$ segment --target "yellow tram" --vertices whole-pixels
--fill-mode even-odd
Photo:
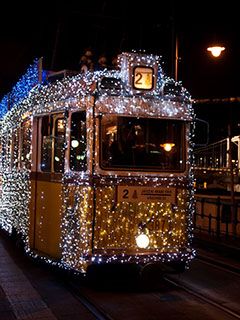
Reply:
[[[99,264],[132,263],[142,265],[149,263],[161,263],[182,265],[190,261],[196,253],[192,247],[193,188],[191,124],[194,118],[190,95],[182,86],[166,76],[162,69],[159,55],[133,53],[121,53],[118,57],[118,67],[114,70],[89,71],[55,81],[39,81],[3,115],[1,122],[1,174],[0,219],[1,227],[9,233],[20,235],[24,242],[25,249],[30,255],[40,257],[51,263],[57,263],[66,268],[86,272],[89,266]]]

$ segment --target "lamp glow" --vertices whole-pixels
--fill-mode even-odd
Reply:
[[[211,52],[211,54],[215,57],[219,57],[221,54],[223,50],[224,52],[225,48],[225,47],[218,46],[214,46],[212,47],[208,47],[207,50]]]
[[[145,234],[141,234],[137,236],[136,239],[137,246],[140,248],[143,248],[144,249],[148,247],[150,240],[149,242],[149,237]]]
[[[166,152],[170,152],[175,145],[174,143],[165,143],[160,145]]]

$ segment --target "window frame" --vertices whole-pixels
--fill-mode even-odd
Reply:
[[[68,148],[67,158],[67,163],[68,169],[72,172],[78,173],[81,172],[85,172],[88,170],[87,151],[87,115],[86,110],[76,110],[72,111],[69,117],[68,126],[69,124],[69,129]],[[85,134],[85,147],[86,159],[84,164],[83,165],[84,169],[82,170],[72,170],[71,167],[71,158],[70,160],[71,154],[71,138],[72,118],[73,114],[77,114],[75,113],[80,113],[85,115],[85,129],[86,127]]]
[[[65,172],[66,168],[66,146],[64,149],[62,162],[63,160],[63,169],[62,171],[58,171],[54,170],[55,168],[54,164],[55,148],[55,143],[56,139],[55,135],[57,122],[59,119],[63,119],[65,125],[64,132],[64,143],[66,143],[66,138],[67,124],[65,116],[65,114],[62,110],[62,112],[58,112],[49,114],[45,114],[41,116],[38,117],[38,130],[37,128],[38,136],[38,142],[37,140],[38,146],[37,166],[37,170],[38,172],[47,173],[62,174]],[[50,169],[48,170],[43,170],[42,167],[42,158],[43,136],[42,132],[43,124],[43,118],[45,117],[49,117],[48,124],[48,126],[50,122],[50,130],[47,137],[50,137],[51,141],[50,143],[51,145],[51,152]]]
[[[153,167],[134,167],[130,165],[125,167],[123,166],[108,166],[108,167],[103,165],[102,146],[103,137],[102,132],[102,121],[104,117],[115,116],[113,117],[119,118],[117,117],[130,118],[138,118],[140,117],[135,116],[131,116],[114,114],[103,114],[99,122],[99,166],[101,170],[106,171],[120,171],[124,172],[128,171],[137,172],[145,172],[170,173],[174,173],[178,174],[183,173],[186,171],[187,167],[186,161],[187,157],[186,149],[187,143],[187,130],[185,121],[181,120],[182,119],[168,118],[158,118],[146,117],[142,117],[140,118],[146,119],[155,119],[171,121],[177,121],[182,123],[181,138],[182,158],[183,164],[181,169],[176,170],[170,169],[169,168],[165,169]]]

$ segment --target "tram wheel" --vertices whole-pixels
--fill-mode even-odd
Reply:
[[[161,264],[156,264],[150,263],[143,266],[140,275],[140,281],[143,288],[144,289],[150,289],[150,290],[154,289],[158,289],[162,284],[162,280],[165,273],[166,273],[165,270]]]

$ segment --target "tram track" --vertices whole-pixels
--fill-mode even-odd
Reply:
[[[214,260],[214,259],[207,256],[201,255],[201,254],[195,259],[201,261],[201,263],[208,264],[206,265],[214,266],[214,267],[219,269],[220,270],[227,271],[225,272],[231,273],[235,275],[240,276],[240,268],[236,266],[218,260]]]
[[[164,280],[168,283],[174,286],[179,289],[180,289],[197,298],[222,311],[223,311],[229,315],[230,315],[237,319],[240,319],[240,314],[234,311],[229,308],[224,306],[213,299],[209,297],[204,296],[204,295],[197,292],[193,289],[184,285],[180,282],[169,278],[170,277],[164,277]]]
[[[81,292],[80,287],[79,287],[75,284],[71,282],[71,283],[68,284],[68,287],[71,292],[80,303],[94,316],[96,320],[114,320],[114,318],[113,318],[98,305],[90,300],[88,297]]]
[[[181,283],[181,281],[173,279],[169,276],[165,276],[163,279],[167,286],[181,291],[193,297],[199,301],[202,301],[219,311],[223,312],[227,315],[233,317],[233,319],[240,319],[240,313],[237,312],[219,302],[215,299],[213,297],[207,296],[202,293],[197,292],[195,289],[188,285]],[[81,304],[98,320],[114,320],[119,318],[117,317],[112,317],[105,308],[103,309],[98,302],[94,301],[95,299],[91,299],[91,293],[86,293],[84,288],[75,283],[71,283],[69,286],[71,291]],[[149,295],[159,298],[159,293],[163,294],[162,292],[156,293],[158,292],[149,292]],[[134,298],[132,295],[133,303],[134,305]]]
[[[134,307],[136,300],[142,299],[148,302],[147,309],[151,305],[150,309],[159,308],[164,311],[164,306],[163,301],[167,301],[169,297],[176,300],[181,299],[186,302],[194,299],[199,306],[204,302],[205,308],[214,310],[218,313],[222,314],[223,319],[240,319],[240,313],[237,304],[236,296],[221,294],[221,283],[216,287],[217,279],[224,274],[228,274],[227,278],[230,284],[231,279],[239,279],[239,272],[238,263],[230,260],[229,264],[227,259],[222,260],[213,255],[205,255],[202,253],[196,258],[197,266],[193,267],[190,273],[185,273],[181,277],[171,274],[162,277],[163,283],[155,284],[154,293],[145,281],[137,283],[136,290],[134,288],[134,294],[128,295],[129,289],[126,285],[126,291],[124,295],[118,295],[118,290],[114,286],[114,294],[112,291],[113,287],[112,281],[109,287],[104,281],[105,288],[100,286],[103,296],[99,294],[99,286],[96,291],[94,288],[89,288],[88,283],[75,281],[69,283],[70,290],[81,304],[98,320],[113,320],[120,319],[114,306],[118,307],[120,304],[123,315],[126,311],[124,301],[132,301],[133,307],[130,307],[132,314],[142,317],[141,311]],[[220,272],[216,280],[202,286],[203,282],[204,274],[199,278],[194,269],[199,270],[201,264],[204,269],[213,271],[209,275]],[[121,291],[125,289],[121,287]],[[230,297],[234,297],[233,301]],[[142,308],[145,306],[143,302]],[[147,287],[142,287],[147,284]]]

